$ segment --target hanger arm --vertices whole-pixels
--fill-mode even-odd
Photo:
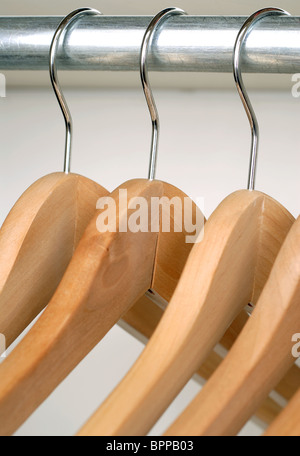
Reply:
[[[286,210],[265,195],[255,192],[242,191],[229,196],[214,213],[205,225],[204,241],[194,246],[173,297],[165,313],[156,330],[139,359],[120,384],[81,430],[78,435],[143,435],[147,433],[194,373],[220,339],[234,318],[252,298],[257,270],[264,269],[258,279],[262,280],[269,264],[273,262],[292,223],[293,218]],[[259,255],[261,238],[263,241],[263,248]]]
[[[164,310],[153,302],[148,296],[143,296],[124,316],[119,323],[121,327],[146,345],[154,332],[164,314]],[[290,400],[297,390],[300,383],[300,370],[295,364],[279,383],[274,390],[277,394],[277,399]],[[222,338],[219,343],[225,353],[231,349],[249,318],[244,309],[233,322],[228,329]],[[208,357],[198,369],[194,377],[195,380],[202,385],[209,379],[220,365],[224,358],[223,354],[212,351]],[[269,426],[282,410],[281,401],[279,403],[268,397],[255,412],[255,417]]]
[[[299,330],[300,312],[300,217],[294,224],[285,241],[275,263],[268,281],[257,304],[256,308],[237,341],[223,362],[203,389],[171,427],[167,431],[166,435],[235,435],[244,425],[272,389],[294,363],[295,359],[292,354],[292,336]]]
[[[271,425],[265,433],[264,436],[279,436],[300,437],[300,388],[293,398],[287,406],[279,416]]]
[[[31,186],[21,197],[10,212],[0,231],[0,333],[5,335],[7,348],[45,307],[53,295],[65,271],[82,234],[96,211],[96,203],[99,197],[109,194],[104,188],[90,180],[75,174],[54,173],[40,179]]]

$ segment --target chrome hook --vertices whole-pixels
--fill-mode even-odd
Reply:
[[[172,15],[188,14],[179,8],[171,7],[163,10],[154,17],[147,28],[143,38],[140,55],[140,73],[143,89],[146,99],[152,122],[152,135],[150,159],[148,178],[150,180],[154,180],[156,172],[157,156],[160,125],[158,111],[154,99],[148,76],[147,61],[148,51],[153,39],[154,33],[163,19],[165,20]]]
[[[250,124],[252,137],[248,183],[248,190],[254,190],[255,186],[255,181],[257,156],[259,137],[259,128],[257,118],[245,88],[242,78],[240,60],[242,47],[249,34],[256,23],[261,19],[268,16],[278,15],[291,15],[287,12],[279,8],[265,8],[258,11],[251,15],[245,22],[241,28],[237,36],[234,48],[233,59],[233,70],[236,86],[244,107]]]
[[[66,126],[66,139],[65,146],[64,169],[65,174],[69,174],[71,166],[71,157],[72,139],[73,123],[71,114],[64,96],[61,89],[57,76],[56,59],[60,37],[70,23],[77,18],[88,13],[102,15],[102,13],[94,9],[85,7],[75,10],[65,17],[58,26],[53,37],[50,48],[50,60],[49,65],[50,77],[53,88],[59,104],[63,114]]]

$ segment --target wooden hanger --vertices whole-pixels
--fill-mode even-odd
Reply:
[[[146,345],[148,341],[153,334],[164,312],[163,308],[155,304],[146,294],[141,300],[130,309],[119,323],[120,326],[139,340]],[[262,426],[270,425],[282,411],[282,404],[291,399],[297,390],[300,384],[300,369],[294,364],[274,389],[276,396],[268,397],[255,412],[255,414]],[[197,371],[193,379],[203,386],[216,370],[224,359],[224,355],[230,350],[249,318],[248,314],[243,310],[230,326],[222,338],[219,343],[221,349],[217,352],[213,350]]]
[[[242,191],[230,195],[217,209],[206,223],[204,240],[193,247],[176,290],[157,328],[139,359],[120,384],[80,432],[79,435],[145,435],[195,372],[223,335],[227,327],[248,302],[255,302],[265,282],[282,243],[293,221],[292,216],[282,207],[268,196],[255,192]]]
[[[142,340],[146,341],[144,336],[150,337],[163,313],[161,309],[149,298],[145,297],[140,301],[125,315],[120,323],[122,327],[135,336],[140,337],[138,333],[142,336]],[[240,94],[250,122],[255,122],[256,128],[258,128],[257,121],[249,100],[244,99],[246,92],[242,80],[240,72],[239,57],[242,42],[248,30],[247,24],[237,43],[235,53],[235,69],[234,73],[238,89]],[[285,379],[282,379],[277,389],[279,394],[285,399],[290,399],[297,389],[300,379],[299,369],[295,368],[291,368]],[[240,322],[245,322],[246,313],[243,311],[237,324],[233,323],[233,327],[228,330],[220,342],[227,350],[231,347],[238,334],[243,326]],[[220,360],[214,353],[202,364],[202,373],[217,369]],[[267,410],[262,411],[262,415],[272,420],[280,408],[276,407],[272,402],[268,401]],[[262,11],[268,15],[278,14],[289,14],[283,10],[274,8],[267,8]],[[249,177],[249,187],[251,187],[254,178],[253,171],[254,167],[252,167],[252,172]],[[254,147],[258,139],[254,137],[253,139]],[[255,158],[256,154],[252,152],[252,157]],[[151,325],[150,336],[149,333],[149,325]],[[231,341],[231,345],[228,345],[228,341]],[[260,13],[257,17],[261,17]]]
[[[116,232],[98,232],[97,223],[103,210],[99,209],[87,228],[79,244],[60,284],[44,313],[17,347],[0,366],[0,435],[11,435],[37,407],[90,351],[137,300],[142,298],[147,291],[157,299],[169,300],[176,286],[192,245],[186,242],[186,236],[193,234],[185,231],[164,232],[161,221],[169,211],[168,201],[175,196],[181,200],[183,211],[185,195],[173,186],[156,180],[134,180],[124,184],[109,195],[116,208]],[[124,232],[119,230],[119,226],[127,226],[127,221],[133,211],[129,207],[130,201],[143,197],[150,208],[153,197],[160,198],[165,197],[160,214],[159,232],[151,232],[150,226],[151,220],[149,215],[149,229],[145,232]],[[190,220],[197,221],[204,219],[200,211],[192,202],[188,205],[190,212]],[[127,190],[127,201],[120,200],[120,190]],[[151,159],[150,173],[154,174],[155,160]],[[173,225],[175,212],[171,210],[171,228]],[[156,146],[152,150],[152,159],[156,154]]]
[[[98,233],[96,225],[99,211],[86,230],[79,244],[60,284],[44,313],[22,341],[0,366],[0,435],[9,435],[16,430],[30,414],[55,388],[90,351],[135,302],[154,286],[152,278],[154,265],[161,270],[166,281],[160,286],[161,281],[156,281],[155,292],[165,297],[165,289],[170,290],[180,273],[176,267],[181,267],[181,253],[188,245],[181,241],[185,233],[138,233],[124,232],[109,233]],[[122,190],[127,189],[129,199],[143,196],[149,203],[153,196],[160,198],[169,195],[172,187],[159,181],[137,180],[122,185]],[[118,189],[110,195],[115,201],[118,214],[119,208],[119,194]],[[169,267],[169,256],[176,256],[176,261]],[[125,209],[120,217],[123,225],[127,215]],[[157,248],[159,252],[159,262],[155,262]],[[171,283],[168,287],[168,277]]]
[[[275,420],[265,433],[264,436],[300,436],[300,388],[297,393],[277,419]]]
[[[292,352],[292,336],[299,331],[300,309],[300,217],[291,229],[283,245],[277,258],[268,281],[252,315],[238,339],[221,365],[201,391],[183,413],[168,430],[166,435],[236,435],[252,415],[269,392],[280,380],[286,372],[295,362]]]
[[[149,338],[162,315],[162,309],[157,307],[150,299],[146,297],[137,303],[123,318],[121,325],[129,332],[136,336],[140,332],[144,341],[145,334]],[[252,129],[254,124],[257,132],[258,124],[250,102],[247,96],[240,71],[240,53],[242,45],[242,41],[246,36],[249,30],[248,24],[252,27],[252,18],[251,16],[236,41],[234,74],[238,90],[242,100],[252,127]],[[294,365],[287,374],[276,387],[276,391],[285,399],[289,400],[296,391],[300,380],[300,370]],[[246,312],[242,311],[241,315],[237,319],[228,330],[220,342],[228,351],[231,348],[245,322]],[[202,364],[202,376],[216,369],[220,360],[214,353]],[[264,419],[272,419],[279,409],[272,401],[267,401],[266,410],[261,410],[260,416]],[[259,18],[265,15],[290,14],[285,11],[277,8],[265,8],[254,16]],[[252,162],[257,157],[254,151],[258,138],[253,135],[252,154]],[[248,188],[251,188],[254,178],[254,166],[250,171]],[[149,335],[149,324],[151,328]]]
[[[55,58],[60,32],[59,28],[53,39],[50,54],[51,63],[50,68],[51,81],[65,117],[67,129],[65,157],[65,172],[52,174],[44,177],[32,185],[21,197],[10,212],[0,231],[0,332],[5,336],[7,348],[17,338],[28,325],[45,307],[53,295],[64,273],[82,234],[95,213],[97,200],[108,193],[103,187],[84,177],[74,174],[70,175],[72,119],[57,81]]]
[[[96,204],[98,198],[107,194],[106,190],[99,185],[81,176],[73,174],[56,173],[44,177],[31,186],[22,196],[13,208],[4,223],[0,231],[0,333],[5,336],[7,348],[12,343],[48,303],[55,291],[66,269],[81,236],[95,212]]]
[[[258,192],[241,191],[230,195],[217,209],[206,223],[204,239],[201,243],[194,246],[175,292],[157,328],[139,359],[120,384],[82,429],[78,435],[143,435],[147,433],[205,359],[224,333],[227,327],[248,302],[256,302],[263,288],[279,250],[294,220],[292,216],[278,203],[266,195]],[[255,162],[257,148],[258,124],[251,105],[246,95],[239,69],[239,58],[235,67],[239,91],[251,122],[252,136],[252,149],[248,188],[252,190],[254,186]],[[239,57],[238,39],[234,56]]]

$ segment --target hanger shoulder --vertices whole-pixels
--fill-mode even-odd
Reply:
[[[271,425],[265,433],[264,436],[280,436],[299,437],[300,433],[300,388],[283,411],[275,421]]]
[[[162,197],[162,201],[160,217],[159,230],[151,283],[147,295],[141,297],[127,312],[119,323],[124,329],[139,339],[145,341],[151,336],[175,290],[193,245],[193,242],[187,242],[189,236],[196,238],[196,231],[188,232],[184,226],[178,227],[178,231],[173,230],[176,223],[176,216],[174,208],[170,202],[176,204],[180,201],[178,214],[181,221],[186,217],[195,224],[197,223],[197,229],[199,233],[205,222],[205,218],[200,210],[190,198],[185,194],[175,187],[162,181],[163,188]],[[163,230],[163,219],[165,216],[165,220],[170,220],[170,230]],[[172,199],[176,198],[176,202]]]
[[[153,271],[152,286],[151,284],[152,298],[155,300],[161,298],[165,304],[169,302],[174,292],[193,245],[191,238],[195,239],[197,236],[196,230],[189,233],[185,227],[185,219],[192,220],[197,225],[197,229],[199,233],[204,225],[205,219],[201,211],[189,197],[177,188],[168,183],[162,182],[163,188],[163,195],[161,199],[161,208],[158,241]],[[176,232],[174,228],[176,225]]]
[[[266,205],[266,196],[256,192],[237,192],[226,199],[218,208],[205,225],[204,240],[193,247],[181,278],[171,301],[155,332],[139,359],[121,383],[79,433],[79,435],[145,435],[204,360],[222,336],[231,322],[253,296],[254,279],[257,268],[257,256],[261,250],[259,244],[262,229],[270,232],[265,237],[265,247],[263,251],[266,261],[271,261],[271,256],[275,257],[292,221],[292,217],[280,206],[275,205],[271,215],[261,218]],[[258,230],[258,221],[262,224]]]
[[[145,293],[151,285],[154,258],[156,249],[157,233],[147,232],[111,232],[99,233],[97,227],[98,211],[84,233],[64,276],[57,290],[44,313],[17,347],[0,366],[0,435],[8,435],[15,431],[19,426],[37,406],[62,380],[101,339],[126,311],[134,301]],[[148,201],[153,195],[161,196],[163,187],[160,182],[134,181],[122,186],[128,193],[128,198],[145,197]],[[116,216],[119,222],[128,216],[127,203],[121,212],[118,190],[111,195],[116,207]]]
[[[0,231],[0,249],[1,253],[0,266],[0,333],[5,335],[8,347],[48,303],[58,285],[69,262],[80,237],[96,210],[96,201],[107,192],[99,185],[81,176],[71,174],[55,173],[40,179],[27,190],[13,208],[4,223]]]
[[[38,212],[45,201],[65,177],[60,173],[49,175],[39,180],[29,187],[16,203],[8,215],[1,228],[0,234],[1,256],[3,263],[1,269],[1,288],[9,275],[9,274],[24,240]]]
[[[299,330],[300,312],[300,217],[292,227],[284,243],[276,260],[270,276],[254,311],[237,341],[219,368],[202,390],[185,411],[169,429],[166,435],[210,435],[235,435],[243,426],[259,406],[262,401],[294,363],[295,359],[292,355],[292,336]]]

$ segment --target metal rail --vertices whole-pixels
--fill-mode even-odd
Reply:
[[[246,18],[226,16],[179,16],[169,18],[158,31],[149,54],[149,70],[159,71],[218,72],[232,72],[232,58],[234,43],[239,30]],[[59,51],[57,63],[60,69],[71,70],[139,71],[139,54],[144,32],[152,17],[142,16],[87,16],[75,23],[67,32],[64,42]],[[300,72],[300,17],[272,17],[261,21],[250,34],[247,40],[242,61],[243,72],[262,73],[293,73]],[[0,70],[47,70],[49,63],[49,48],[55,29],[62,18],[57,16],[9,17],[0,17]]]

